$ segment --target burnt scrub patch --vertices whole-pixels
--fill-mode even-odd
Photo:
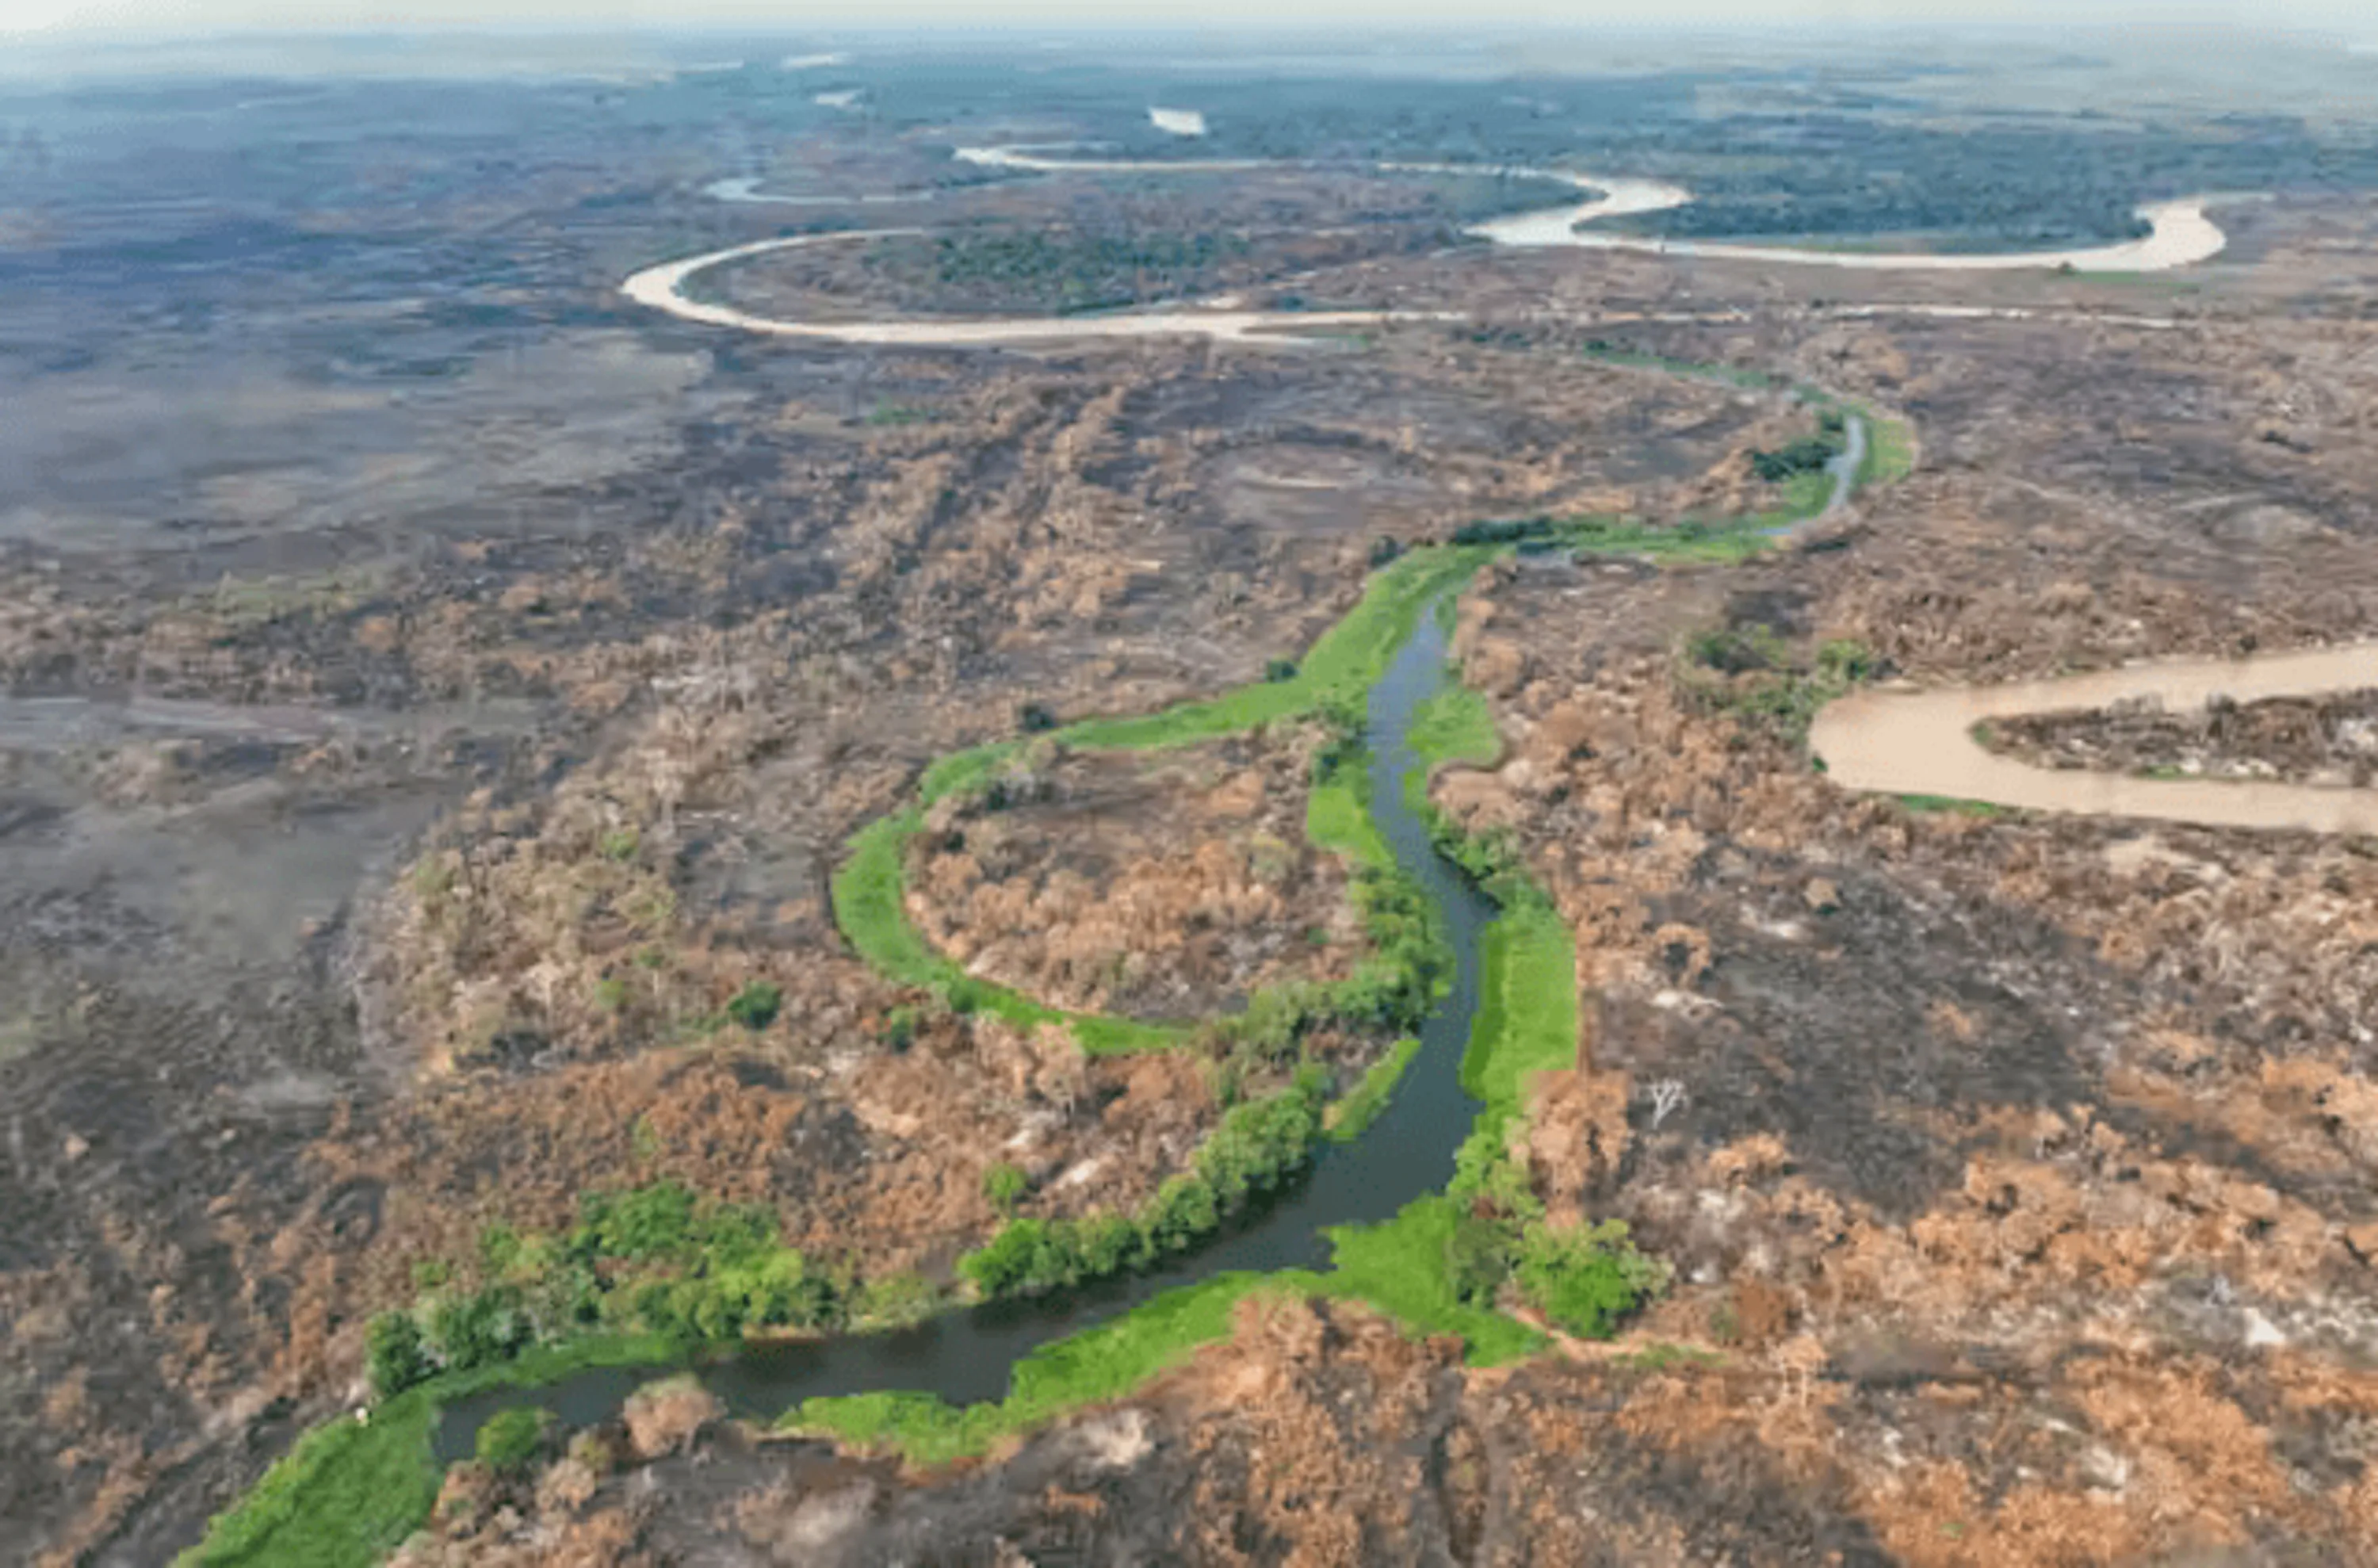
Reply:
[[[929,938],[970,971],[1058,1006],[1149,1019],[1189,1019],[1238,1009],[1255,991],[1288,982],[1343,979],[1364,945],[1339,862],[1306,842],[1303,821],[1308,778],[1324,736],[1311,731],[1231,739],[1150,755],[1049,753],[1038,766],[1028,761],[979,798],[954,800],[935,813],[913,848],[909,877]]]
[[[2273,779],[2367,788],[2378,765],[2378,689],[2317,697],[2275,698],[2240,704],[2217,698],[2202,708],[2168,711],[2155,703],[2134,703],[2085,712],[2029,715],[1993,721],[1976,738],[1987,746],[2037,766],[2118,771],[2152,778]]]
[[[1546,1363],[1529,1367],[1490,1400],[1472,1394],[1471,1405],[1485,1405],[1484,1434],[1493,1464],[1496,1509],[1480,1562],[1556,1561],[1621,1568],[1682,1545],[1695,1561],[1782,1565],[1820,1562],[1849,1568],[1886,1568],[1898,1562],[1857,1515],[1844,1478],[1765,1443],[1749,1422],[1715,1426],[1686,1412],[1740,1401],[1745,1390],[1723,1374],[1670,1375]]]
[[[1737,877],[1709,870],[1694,885],[1654,903],[1654,920],[1676,933],[1661,955],[1671,985],[1650,997],[1606,1001],[1596,1035],[1598,1064],[1628,1070],[1639,1085],[1669,1080],[1682,1086],[1687,1108],[1655,1126],[1649,1099],[1633,1113],[1638,1129],[1711,1148],[1764,1133],[1781,1137],[1811,1178],[1896,1219],[1913,1217],[1962,1172],[1964,1132],[1994,1110],[2100,1104],[2093,1021],[2136,1013],[2129,984],[2099,965],[2078,940],[2029,912],[1844,870],[1822,877],[1784,862],[1747,866]],[[1663,1160],[1661,1138],[1639,1146],[1644,1163]]]

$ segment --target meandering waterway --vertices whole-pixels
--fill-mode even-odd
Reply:
[[[2044,713],[2096,710],[2148,698],[2169,709],[2200,709],[2216,696],[2243,703],[2276,697],[2317,695],[2378,687],[2378,643],[2237,658],[2154,662],[2061,679],[1927,691],[1868,691],[1840,699],[1817,714],[1808,743],[1833,782],[1851,789],[1963,800],[2017,809],[2185,823],[2203,826],[2378,835],[2378,790],[2250,780],[2152,779],[2116,773],[2037,767],[1985,749],[1974,731],[1985,720]]]
[[[1126,1276],[1050,1300],[992,1303],[945,1314],[912,1330],[739,1348],[698,1369],[702,1381],[738,1414],[768,1420],[810,1398],[889,1390],[930,1392],[955,1405],[998,1399],[1006,1393],[1011,1369],[1033,1350],[1120,1314],[1165,1291],[1226,1273],[1327,1267],[1327,1227],[1382,1222],[1446,1185],[1480,1107],[1461,1085],[1461,1065],[1479,1007],[1482,937],[1497,914],[1493,903],[1440,856],[1400,787],[1407,771],[1420,766],[1409,737],[1415,714],[1446,679],[1447,633],[1441,618],[1426,609],[1367,698],[1370,813],[1397,861],[1438,912],[1455,959],[1451,983],[1417,1032],[1422,1043],[1390,1102],[1360,1138],[1349,1143],[1326,1143],[1308,1176],[1209,1242],[1156,1271]],[[635,1386],[674,1367],[594,1369],[540,1388],[498,1390],[452,1402],[442,1413],[434,1445],[440,1464],[469,1455],[477,1426],[500,1407],[533,1404],[580,1425],[609,1417]]]
[[[1606,220],[1673,210],[1694,199],[1684,187],[1639,177],[1517,166],[1389,162],[1363,166],[1393,174],[1527,178],[1569,185],[1582,199],[1485,221],[1467,231],[1503,249],[1589,248],[1654,254],[1682,259],[1880,271],[1987,272],[2028,270],[2156,271],[2195,264],[2221,252],[2227,235],[2206,214],[2207,197],[2188,198],[2141,206],[2148,235],[2098,247],[2018,253],[1867,252],[1653,238],[1593,228]],[[784,236],[729,247],[641,270],[620,285],[635,302],[703,325],[856,344],[981,347],[1083,340],[1197,336],[1231,341],[1327,329],[1453,318],[1452,312],[1415,308],[1309,312],[1249,310],[1218,303],[1195,303],[1093,316],[811,321],[763,315],[688,293],[694,279],[721,268],[797,247],[920,234],[922,229],[902,228]],[[1329,166],[1251,159],[1143,161],[1061,156],[1063,148],[1014,147],[957,148],[955,157],[979,167],[1045,174],[1215,175]],[[714,182],[708,193],[729,202],[810,205],[921,199],[909,192],[841,199],[763,194],[753,178]]]

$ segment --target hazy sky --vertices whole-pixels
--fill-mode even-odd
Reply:
[[[750,26],[773,31],[916,25],[1166,25],[1205,30],[1257,26],[1395,28],[1500,23],[1537,27],[1881,22],[1959,20],[2045,23],[2071,26],[2227,22],[2255,30],[2294,27],[2378,37],[2372,0],[1663,0],[1650,8],[1635,0],[1313,0],[1287,7],[1275,0],[1017,0],[1013,6],[965,0],[0,0],[0,30],[78,29],[185,33],[258,27],[318,30],[642,24],[663,28],[715,24]]]

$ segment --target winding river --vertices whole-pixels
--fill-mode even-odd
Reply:
[[[1325,1144],[1307,1177],[1219,1236],[1157,1271],[1126,1276],[1044,1301],[995,1303],[946,1314],[912,1330],[739,1348],[698,1369],[700,1377],[736,1414],[768,1421],[808,1398],[889,1390],[926,1390],[955,1405],[1001,1398],[1012,1367],[1033,1350],[1118,1315],[1167,1290],[1226,1273],[1328,1266],[1327,1226],[1378,1223],[1446,1185],[1480,1106],[1460,1085],[1460,1067],[1479,1005],[1482,936],[1497,914],[1493,904],[1433,849],[1426,828],[1405,799],[1400,781],[1418,763],[1409,737],[1416,711],[1445,680],[1448,633],[1438,615],[1426,610],[1367,698],[1371,812],[1398,862],[1439,912],[1456,959],[1451,986],[1419,1030],[1421,1043],[1388,1104],[1358,1140]],[[498,1390],[455,1401],[441,1413],[434,1447],[440,1465],[469,1456],[477,1427],[499,1408],[535,1405],[578,1425],[609,1418],[634,1387],[678,1367],[591,1369],[545,1387]]]
[[[1568,185],[1580,192],[1581,200],[1489,220],[1467,231],[1504,249],[1584,248],[1652,254],[1681,259],[1880,271],[1979,272],[2037,270],[2155,271],[2192,265],[2222,251],[2227,236],[2205,213],[2207,197],[2151,203],[2137,210],[2152,229],[2144,237],[2093,247],[2020,253],[1972,254],[1863,252],[1650,238],[1591,229],[1598,221],[1671,210],[1692,201],[1691,192],[1663,181],[1532,167],[1387,162],[1370,166],[1388,173],[1533,178]],[[1218,301],[1092,316],[821,322],[771,317],[688,294],[692,280],[723,267],[798,247],[922,234],[916,227],[773,237],[644,268],[624,281],[621,291],[638,303],[693,322],[761,333],[856,344],[933,347],[981,347],[1086,340],[1195,336],[1232,342],[1328,328],[1455,319],[1458,313],[1436,310],[1260,311]],[[1262,160],[1138,161],[1053,156],[1045,148],[958,148],[954,156],[975,166],[1044,174],[1215,175],[1326,166]],[[708,194],[729,202],[810,206],[920,200],[931,193],[891,193],[850,199],[761,193],[756,179],[715,181]]]

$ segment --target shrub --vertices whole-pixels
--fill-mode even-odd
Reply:
[[[1293,680],[1298,672],[1298,666],[1294,660],[1283,657],[1274,657],[1267,660],[1265,672],[1267,681],[1273,683],[1283,683]]]
[[[844,1319],[846,1291],[835,1278],[816,1267],[798,1250],[784,1248],[773,1252],[759,1265],[721,1276],[720,1288],[740,1290],[749,1320],[757,1326],[811,1330],[831,1328]]]
[[[605,859],[617,862],[623,862],[633,859],[639,850],[641,843],[640,834],[634,827],[610,829],[602,834],[598,841],[598,850]]]
[[[1727,674],[1784,668],[1789,662],[1787,651],[1772,629],[1756,623],[1743,627],[1722,627],[1697,633],[1687,640],[1687,650],[1691,663]]]
[[[1822,469],[1836,454],[1834,444],[1822,437],[1803,437],[1774,452],[1754,451],[1748,455],[1754,472],[1761,481],[1779,484],[1800,473]]]
[[[918,1007],[904,1004],[893,1007],[884,1014],[878,1030],[878,1039],[895,1052],[906,1051],[914,1043],[919,1030],[920,1018]]]
[[[496,1284],[474,1293],[440,1297],[431,1306],[427,1335],[442,1362],[450,1369],[465,1370],[511,1359],[533,1342],[535,1329],[518,1287]]]
[[[1457,546],[1501,545],[1548,537],[1555,532],[1555,525],[1550,517],[1539,517],[1511,520],[1484,520],[1464,525],[1452,534],[1451,542]]]
[[[779,1014],[782,1002],[782,992],[779,986],[766,981],[754,981],[748,983],[730,999],[726,1007],[727,1017],[747,1030],[756,1031],[766,1029]]]
[[[367,1367],[371,1383],[377,1395],[384,1400],[427,1379],[434,1368],[425,1349],[420,1325],[409,1312],[390,1310],[371,1318],[366,1329]]]
[[[1052,709],[1039,701],[1028,701],[1019,706],[1017,715],[1018,726],[1027,733],[1039,733],[1057,729],[1059,721]]]
[[[869,1285],[860,1298],[859,1315],[877,1326],[895,1329],[911,1326],[930,1318],[939,1308],[939,1297],[933,1286],[920,1275],[914,1272],[904,1272],[881,1278]]]
[[[594,1003],[599,1010],[608,1013],[617,1013],[626,1007],[630,994],[628,983],[622,977],[609,976],[599,981],[594,990]]]
[[[490,1274],[501,1275],[510,1272],[520,1262],[522,1251],[522,1241],[515,1228],[503,1221],[493,1221],[483,1226],[478,1236],[478,1248],[483,1264]]]
[[[1030,1190],[1029,1178],[1020,1167],[1003,1160],[986,1168],[981,1179],[981,1190],[986,1200],[1002,1214],[1010,1214]]]
[[[1368,564],[1375,571],[1394,561],[1401,552],[1401,547],[1399,541],[1391,537],[1382,536],[1375,539],[1369,550]]]
[[[1320,1096],[1299,1088],[1231,1110],[1197,1152],[1195,1167],[1223,1210],[1235,1209],[1253,1196],[1272,1190],[1308,1164],[1322,1127]]]
[[[1077,1225],[1076,1239],[1086,1278],[1102,1277],[1139,1264],[1146,1257],[1144,1238],[1140,1227],[1124,1214],[1098,1213],[1087,1217]]]
[[[1067,1255],[1070,1235],[1047,1222],[1027,1218],[1011,1220],[982,1248],[961,1258],[957,1270],[986,1297],[1039,1294],[1071,1282]]]
[[[1817,651],[1817,671],[1821,678],[1843,684],[1859,683],[1873,679],[1880,672],[1881,661],[1870,648],[1854,639],[1833,639],[1821,644]]]
[[[1558,1230],[1541,1223],[1529,1227],[1522,1241],[1517,1271],[1522,1291],[1553,1322],[1572,1333],[1593,1338],[1608,1337],[1626,1316],[1666,1286],[1668,1267],[1634,1248],[1624,1222],[1611,1221],[1597,1225]]]
[[[648,1259],[672,1254],[687,1247],[693,1237],[695,1202],[691,1191],[677,1181],[661,1181],[640,1188],[584,1194],[581,1200],[582,1221],[571,1239],[571,1251],[589,1257]]]
[[[1447,1275],[1456,1298],[1479,1309],[1491,1309],[1501,1287],[1511,1272],[1516,1247],[1511,1226],[1472,1212],[1462,1212],[1457,1219],[1445,1245]]]
[[[712,1271],[754,1265],[778,1252],[778,1217],[769,1204],[719,1202],[703,1207],[696,1215],[695,1236],[704,1267]]]
[[[480,1426],[475,1440],[475,1454],[479,1462],[501,1473],[516,1473],[526,1468],[542,1452],[553,1418],[546,1411],[532,1406],[516,1406],[498,1411]]]
[[[1140,1218],[1146,1254],[1153,1259],[1187,1248],[1220,1224],[1221,1210],[1212,1187],[1197,1176],[1176,1175],[1164,1182]]]

